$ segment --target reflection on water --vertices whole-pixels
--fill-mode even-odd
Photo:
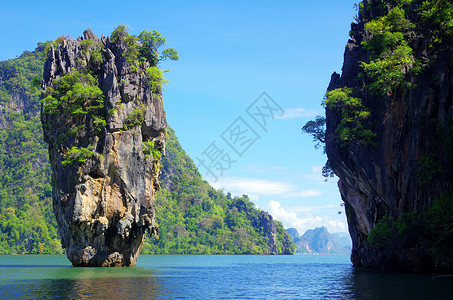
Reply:
[[[167,298],[202,299],[232,298],[263,299],[453,299],[453,277],[434,279],[428,275],[394,274],[373,273],[359,270],[352,267],[347,257],[336,256],[324,257],[302,256],[142,256],[139,261],[139,267],[129,268],[81,268],[71,267],[65,258],[48,256],[20,257],[12,257],[0,256],[0,299],[144,299]]]
[[[432,275],[422,274],[393,274],[375,273],[356,269],[352,269],[351,276],[343,280],[346,282],[350,282],[349,286],[355,299],[453,299],[453,278],[439,278],[433,279]]]
[[[29,298],[40,299],[58,298],[65,299],[113,299],[130,299],[134,298],[149,299],[165,297],[168,289],[160,284],[160,279],[155,276],[155,271],[138,268],[114,268],[110,269],[102,268],[78,268],[68,266],[57,268],[53,267],[35,268],[31,268],[39,279],[16,279],[3,281],[0,287],[0,299],[25,299]],[[29,269],[20,267],[16,268],[16,273],[24,273],[26,278],[31,276]],[[13,269],[9,266],[9,270]]]
[[[57,296],[63,299],[151,299],[164,296],[165,292],[160,286],[157,279],[153,277],[147,278],[141,278],[127,277],[123,278],[113,277],[111,278],[83,279],[66,279],[42,281],[35,283],[31,283],[25,286],[27,290],[26,295],[34,295],[37,299],[46,298],[53,298]]]

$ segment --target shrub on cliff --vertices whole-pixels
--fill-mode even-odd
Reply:
[[[137,70],[137,65],[141,62],[147,61],[153,66],[157,66],[159,62],[168,59],[177,61],[180,57],[174,48],[165,48],[161,53],[159,49],[166,44],[166,40],[157,30],[150,31],[144,30],[138,35],[140,36],[130,35],[128,31],[130,27],[126,25],[118,25],[112,33],[111,36],[111,43],[125,44],[128,50],[125,55],[127,60],[131,65],[133,70]]]

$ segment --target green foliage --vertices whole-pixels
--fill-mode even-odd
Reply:
[[[326,141],[326,118],[322,116],[315,116],[315,120],[311,120],[306,123],[302,128],[302,132],[312,135],[313,139],[313,142],[315,142],[315,150],[323,146],[323,151],[325,155],[326,147],[325,145]],[[330,178],[334,176],[335,174],[331,168],[329,160],[328,159],[322,169],[322,174],[326,181]]]
[[[375,226],[368,236],[367,239],[370,245],[376,247],[389,247],[390,243],[401,242],[408,236],[413,236],[412,240],[419,238],[421,243],[430,251],[435,261],[437,267],[443,268],[444,267],[451,268],[453,265],[453,253],[451,250],[453,247],[453,194],[446,193],[433,203],[431,207],[422,212],[402,213],[398,219],[391,218],[384,216]]]
[[[423,223],[426,229],[426,237],[428,246],[435,259],[435,263],[440,267],[453,267],[453,251],[452,253],[453,245],[453,194],[445,194],[435,201],[432,207],[425,212]]]
[[[370,89],[378,94],[390,94],[404,82],[404,75],[408,73],[415,64],[415,60],[412,54],[412,49],[404,37],[415,28],[414,24],[405,18],[405,11],[399,7],[393,7],[388,14],[384,16],[371,21],[365,24],[365,30],[370,37],[362,42],[363,47],[371,52],[371,58],[369,63],[361,62],[361,66],[364,70],[366,75],[370,77],[373,81],[370,85]]]
[[[453,34],[453,5],[452,1],[448,0],[424,0],[418,8],[418,13],[421,19],[420,26],[426,31],[428,31],[432,41],[431,47],[447,42],[449,39],[451,42],[451,37]]]
[[[19,253],[34,254],[62,253],[61,244],[57,238],[55,228],[49,227],[42,215],[37,215],[32,212],[37,209],[35,206],[34,210],[30,205],[26,204],[17,214],[15,208],[9,206],[4,212],[4,214],[0,214],[0,253],[3,254]]]
[[[82,50],[82,54],[84,55],[88,54],[87,53],[94,43],[94,41],[90,39],[87,39],[82,41],[81,40],[80,45]]]
[[[391,217],[385,216],[378,221],[375,226],[369,234],[367,238],[368,243],[373,246],[378,247],[383,247],[387,246],[389,242],[392,242],[400,240],[406,235],[418,227],[421,219],[421,214],[415,211],[411,213],[402,213],[400,217],[396,219]]]
[[[78,125],[80,126],[75,126],[68,130],[67,133],[68,135],[73,136],[77,136],[82,130],[83,132],[84,126],[85,125]]]
[[[134,35],[130,35],[128,31],[129,31],[130,27],[126,25],[118,25],[112,33],[110,37],[110,42],[124,45],[127,47],[127,51],[124,55],[131,68],[134,72],[138,72],[138,65],[140,61],[146,61],[145,57],[140,57],[140,46],[138,42],[138,38]]]
[[[167,48],[163,50],[161,55],[160,58],[161,61],[168,59],[176,61],[179,60],[179,55],[175,49],[173,48]]]
[[[166,39],[156,30],[151,31],[143,30],[138,37],[134,35],[130,35],[128,31],[129,27],[125,25],[118,25],[111,35],[111,42],[127,46],[127,51],[124,55],[133,72],[138,72],[141,66],[146,68],[146,73],[149,79],[149,84],[151,88],[153,95],[159,95],[162,90],[162,85],[166,85],[168,82],[163,76],[163,72],[157,66],[159,62],[167,59],[174,60],[178,60],[179,56],[176,50],[172,48],[167,48],[160,52],[159,48],[165,45]],[[114,112],[115,108],[111,111]]]
[[[331,167],[330,162],[330,160],[328,159],[322,169],[322,175],[325,179],[326,182],[329,179],[327,178],[331,178],[335,176],[335,173]]]
[[[147,109],[144,104],[137,106],[134,110],[129,113],[126,119],[125,125],[125,129],[128,130],[136,126],[140,126],[143,124],[144,120],[144,113]]]
[[[412,50],[404,41],[401,46],[390,52],[383,53],[380,57],[370,61],[370,63],[361,62],[361,66],[364,70],[367,76],[368,76],[374,80],[369,86],[372,91],[377,94],[385,95],[385,94],[389,95],[404,83],[405,75],[415,64],[412,54]],[[406,83],[406,87],[410,87],[411,85]]]
[[[94,152],[86,148],[82,147],[77,147],[73,146],[65,155],[64,153],[64,160],[62,161],[62,165],[65,166],[70,166],[74,164],[74,163],[78,163],[80,164],[85,162],[86,160],[94,155]]]
[[[141,43],[140,54],[155,65],[160,61],[168,59],[177,61],[180,58],[176,50],[172,48],[167,48],[162,51],[162,53],[159,53],[159,48],[165,45],[166,40],[158,31],[154,30],[152,32],[143,30],[138,37],[138,41]]]
[[[407,88],[414,88],[413,80],[427,65],[427,56],[431,56],[425,51],[421,52],[420,49],[426,41],[439,45],[438,49],[442,50],[441,45],[451,45],[453,34],[453,2],[446,0],[375,0],[373,1],[363,1],[354,7],[359,11],[356,20],[359,24],[351,34],[353,39],[361,41],[362,48],[368,51],[367,57],[358,63],[364,72],[359,74],[362,86],[357,86],[353,90],[346,87],[328,92],[325,101],[326,107],[341,111],[341,118],[335,132],[343,146],[347,145],[354,140],[362,141],[370,144],[374,144],[375,134],[370,129],[372,113],[359,98],[351,97],[351,94],[360,94],[370,99],[370,94],[376,96],[374,99],[379,100],[379,96],[392,94],[399,89],[404,92]],[[302,130],[313,135],[317,148],[322,138],[322,118],[308,122]],[[426,165],[429,161],[421,161]],[[364,32],[360,29],[362,24]],[[425,174],[429,178],[431,174]]]
[[[56,222],[52,212],[51,186],[50,177],[51,169],[48,161],[47,146],[44,142],[39,116],[40,102],[40,88],[43,69],[45,44],[40,42],[34,52],[26,51],[17,58],[0,62],[0,103],[9,103],[13,95],[21,95],[22,100],[26,103],[27,111],[21,114],[13,110],[0,110],[0,163],[0,254],[25,253],[61,253],[62,249],[57,235]]]
[[[385,245],[394,235],[396,231],[392,223],[393,219],[389,218],[385,215],[383,218],[378,221],[373,229],[369,234],[367,238],[367,240],[371,245],[381,247]]]
[[[123,104],[121,100],[120,98],[120,100],[116,102],[115,107],[113,107],[113,108],[109,110],[109,114],[112,114],[119,111],[122,108]]]
[[[0,253],[4,254],[19,253],[61,253],[62,249],[57,235],[56,222],[52,212],[52,201],[51,197],[52,189],[50,181],[51,166],[48,161],[47,146],[44,142],[38,114],[27,116],[11,111],[4,115],[6,123],[0,129]]]
[[[111,38],[111,43],[119,43],[127,46],[127,53],[125,54],[126,60],[130,63],[132,71],[138,71],[138,65],[143,62],[148,62],[155,67],[159,62],[167,59],[174,60],[178,60],[179,56],[176,50],[172,48],[167,48],[160,52],[159,48],[165,45],[166,39],[156,30],[151,31],[143,30],[138,37],[134,35],[130,35],[128,31],[130,27],[123,25],[118,25],[112,33]]]
[[[104,98],[103,93],[98,86],[98,82],[90,73],[85,70],[78,71],[74,70],[61,77],[54,80],[52,87],[48,87],[44,92],[42,101],[44,114],[53,114],[52,118],[47,118],[43,126],[54,126],[58,127],[57,132],[60,132],[57,138],[57,144],[63,144],[69,136],[76,137],[76,139],[70,139],[77,144],[73,146],[81,146],[87,142],[85,138],[81,138],[88,132],[92,132],[96,135],[101,134],[106,125],[104,106]],[[74,163],[73,154],[69,149],[70,156],[65,157],[63,161],[64,166],[71,165]],[[74,145],[65,145],[66,149]],[[82,163],[76,159],[77,162]]]
[[[73,71],[53,81],[53,87],[48,87],[44,93],[45,96],[42,101],[44,106],[44,113],[49,114],[59,114],[61,115],[66,112],[73,114],[85,114],[90,109],[98,109],[103,103],[103,94],[99,87],[96,79],[90,74],[83,74],[78,71]]]
[[[369,129],[370,125],[371,114],[368,108],[363,104],[362,99],[353,97],[351,95],[352,89],[346,87],[333,90],[326,93],[326,97],[324,103],[325,106],[331,109],[340,111],[341,115],[341,120],[335,131],[340,141],[342,146],[346,146],[355,140],[359,140],[365,143],[374,144],[375,133]]]
[[[315,120],[311,120],[306,123],[302,128],[302,132],[312,135],[313,139],[313,142],[315,142],[315,148],[317,149],[321,147],[321,145],[325,145],[325,130],[326,132],[325,125],[326,121],[325,117],[321,116],[317,116],[316,115]]]
[[[434,177],[436,175],[442,172],[442,165],[436,160],[432,157],[428,156],[424,156],[419,159],[418,164],[419,167],[417,171],[417,177],[418,183],[419,185],[423,185],[429,183]]]
[[[34,109],[39,109],[40,93],[40,87],[42,79],[44,55],[44,50],[49,43],[39,43],[34,52],[26,51],[18,57],[19,58],[0,62],[0,104],[5,103],[9,103],[13,94],[23,94],[29,98]]]
[[[84,58],[82,62],[81,63],[83,67],[90,66],[91,71],[96,72],[99,68],[103,60],[102,50],[104,49],[104,46],[102,42],[98,42],[96,43],[89,39],[87,39],[80,42],[80,45],[82,49],[82,54]]]
[[[154,66],[151,67],[147,68],[146,72],[149,78],[149,84],[152,90],[153,95],[154,94],[158,94],[162,87],[163,86],[164,86],[169,82],[164,78],[162,70]]]
[[[90,60],[90,64],[91,63],[95,65],[99,65],[103,62],[103,58],[102,53],[100,49],[96,49],[91,52]]]
[[[138,39],[142,45],[141,49],[141,53],[147,60],[152,62],[156,65],[159,58],[159,53],[158,48],[166,44],[166,39],[156,30],[151,31],[143,30],[138,37]]]
[[[359,11],[359,21],[364,22],[367,36],[362,43],[363,47],[371,52],[370,61],[361,61],[361,66],[372,81],[369,87],[374,93],[382,95],[391,94],[398,88],[408,88],[413,87],[405,75],[412,74],[417,75],[422,69],[422,61],[431,54],[423,53],[419,61],[415,57],[413,46],[421,45],[414,41],[423,38],[423,43],[428,43],[430,49],[441,49],[451,44],[453,35],[453,3],[448,0],[420,0],[388,1],[380,0],[378,1],[370,1],[365,5],[361,3]]]
[[[122,24],[121,24],[116,27],[115,28],[113,32],[111,33],[110,40],[113,43],[124,43],[129,35],[128,31],[130,28],[129,26]]]
[[[363,0],[358,6],[359,11],[358,12],[358,18],[357,18],[359,22],[366,22],[375,19],[384,15],[388,13],[389,9],[397,5],[404,6],[409,4],[414,0],[374,0],[366,2],[366,6]]]
[[[145,141],[147,142],[143,142],[144,148],[143,146],[143,150],[142,150],[145,155],[145,159],[148,159],[151,154],[155,160],[158,160],[161,156],[162,153],[157,149],[155,147],[155,142],[153,141]]]
[[[96,133],[100,133],[105,128],[107,124],[105,120],[102,118],[98,116],[93,116],[93,122],[96,132]]]

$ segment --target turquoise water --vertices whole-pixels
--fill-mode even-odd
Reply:
[[[352,267],[347,256],[310,256],[306,255],[284,256],[153,256],[141,255],[135,268],[80,268],[72,267],[64,255],[25,255],[23,256],[0,256],[0,299],[152,299],[156,298],[175,299],[453,299],[453,277],[440,278],[433,280],[432,276],[407,274],[383,274],[361,271]]]

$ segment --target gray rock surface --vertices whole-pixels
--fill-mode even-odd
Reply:
[[[158,232],[154,209],[154,194],[159,185],[160,158],[144,154],[144,142],[154,141],[155,148],[162,153],[165,147],[165,136],[166,120],[161,91],[152,93],[146,72],[147,62],[139,65],[137,69],[131,68],[131,63],[126,60],[127,46],[121,42],[113,43],[107,38],[99,39],[88,29],[78,40],[63,39],[57,47],[52,46],[48,52],[44,73],[44,88],[53,87],[54,81],[70,72],[78,71],[92,74],[96,78],[104,100],[100,108],[88,109],[89,101],[83,102],[82,106],[87,112],[83,114],[76,114],[61,106],[56,113],[46,112],[43,106],[41,115],[45,140],[49,145],[49,156],[52,167],[53,185],[53,205],[63,245],[66,249],[69,260],[76,266],[135,266],[147,230],[152,235],[157,236]],[[74,162],[71,164],[63,163],[71,154],[73,147],[88,149],[90,151],[83,160],[79,153],[73,154]],[[92,59],[95,51],[103,56],[101,61]],[[95,123],[99,117],[106,121],[104,126]],[[130,119],[135,115],[138,121],[132,124]],[[87,40],[93,41],[87,48]]]
[[[276,255],[278,254],[277,249],[277,234],[275,226],[273,222],[273,220],[272,216],[268,213],[264,211],[261,211],[259,215],[260,222],[263,229],[265,235],[267,235],[268,239],[269,254]]]
[[[446,192],[451,190],[453,174],[449,164],[448,153],[443,153],[440,139],[451,117],[453,98],[453,81],[451,48],[437,53],[430,49],[423,35],[419,35],[412,40],[413,53],[426,65],[419,76],[406,76],[405,80],[412,83],[413,88],[404,89],[400,88],[391,93],[377,96],[370,93],[358,95],[370,109],[373,126],[372,130],[376,133],[376,147],[356,140],[346,147],[342,147],[335,131],[341,120],[341,111],[326,108],[326,151],[332,168],[339,179],[338,186],[345,205],[350,234],[353,242],[351,260],[355,266],[387,271],[425,271],[434,269],[432,257],[424,242],[422,231],[411,230],[390,238],[384,246],[371,245],[367,239],[370,233],[384,216],[397,220],[405,214],[420,212],[432,206],[433,202]],[[361,43],[366,36],[363,23],[352,24],[353,37],[348,41],[345,51],[342,74],[333,73],[328,91],[343,87],[360,88],[366,83],[360,73],[364,73],[359,62],[370,60],[370,53],[366,51]],[[422,157],[433,157],[442,162],[442,171],[437,173],[427,184],[420,184],[419,172],[421,168],[419,163]],[[375,2],[365,1],[365,5],[372,7]]]

